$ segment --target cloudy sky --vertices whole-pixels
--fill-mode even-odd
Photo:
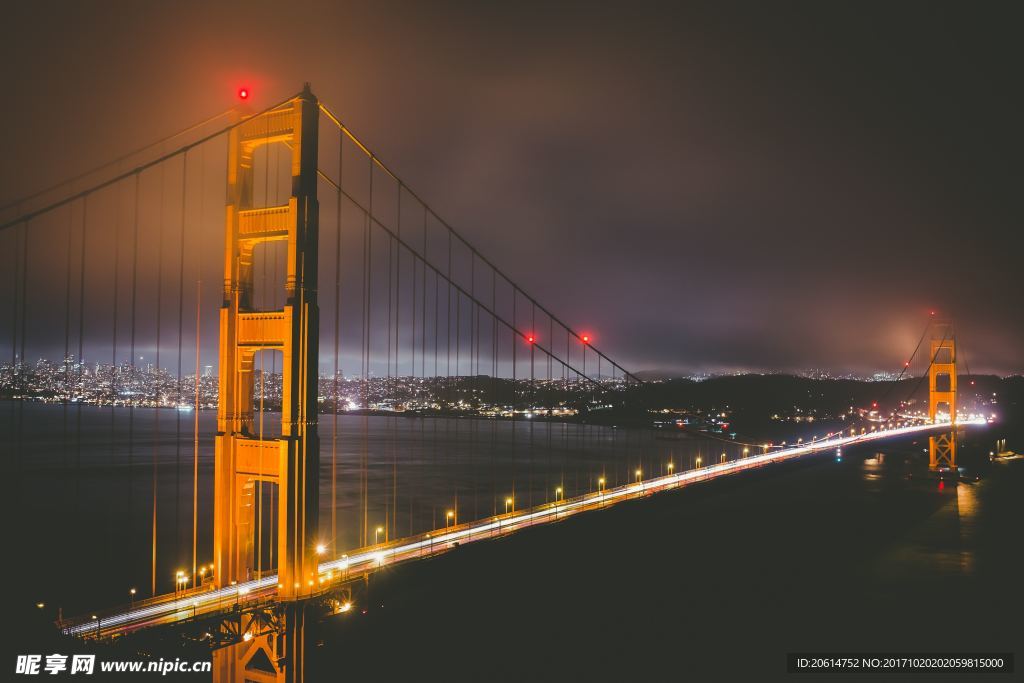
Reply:
[[[954,319],[973,371],[1024,372],[1020,351],[1024,325],[1022,258],[1022,117],[1020,14],[1011,3],[861,2],[549,3],[39,2],[8,6],[0,33],[0,69],[6,90],[0,199],[13,199],[232,106],[238,85],[250,86],[257,107],[298,91],[305,81],[426,200],[531,293],[573,325],[595,331],[605,351],[632,370],[700,371],[833,369],[864,372],[901,367],[932,309]]]

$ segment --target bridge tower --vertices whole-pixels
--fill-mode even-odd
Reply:
[[[318,239],[317,163],[318,102],[307,84],[302,94],[279,108],[243,119],[230,133],[227,171],[228,177],[223,302],[220,314],[218,425],[215,447],[214,538],[215,579],[219,587],[257,577],[254,541],[257,528],[258,489],[267,484],[276,486],[275,507],[279,600],[295,600],[312,594],[317,579],[318,487],[319,453],[317,400],[319,317],[316,292]],[[257,351],[280,351],[282,358],[282,414],[279,438],[261,439],[254,423],[254,359]],[[286,206],[254,206],[254,158],[258,147],[281,142],[291,149],[291,196]],[[254,309],[253,250],[272,241],[286,241],[285,304],[279,311]]]
[[[929,372],[929,418],[934,423],[940,406],[948,406],[951,423],[951,431],[929,437],[929,469],[956,469],[956,441],[957,377],[956,344],[952,323],[943,322],[933,325],[933,335],[930,346],[931,350]],[[935,334],[941,330],[942,335],[941,339],[936,339]]]

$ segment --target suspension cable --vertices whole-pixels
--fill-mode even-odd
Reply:
[[[38,209],[33,210],[0,224],[0,231],[4,230],[47,212],[117,183],[140,173],[225,134],[253,118],[261,116],[286,105],[302,95],[299,93],[270,106],[248,118],[241,119],[185,145],[101,182],[89,188],[69,195]]]
[[[12,207],[27,203],[32,200],[95,174],[107,168],[114,166],[157,146],[163,147],[167,142],[210,124],[219,119],[232,113],[235,109],[229,109],[205,120],[189,126],[182,130],[120,156],[91,169],[42,189],[35,191],[28,195],[0,206],[0,211],[4,211]]]
[[[438,214],[418,195],[406,186],[406,191],[430,213],[446,230],[480,258],[480,260],[491,268],[517,291],[536,305],[542,311],[552,317],[573,336],[582,341],[581,335],[562,321],[522,289],[500,269],[490,261]],[[393,172],[356,137],[327,106],[322,103],[317,104],[321,112],[325,114],[332,123],[370,158],[372,164],[376,165],[389,176],[397,182],[402,183],[401,178]],[[619,368],[626,376],[643,385],[644,381],[627,371],[597,349],[592,347],[594,352],[600,354],[611,364]]]

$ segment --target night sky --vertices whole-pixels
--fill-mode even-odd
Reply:
[[[1021,12],[1011,3],[722,2],[673,4],[377,3],[372,7],[336,3],[38,2],[6,5],[0,28],[0,68],[6,96],[0,199],[12,200],[232,106],[238,86],[249,85],[257,108],[296,93],[304,81],[433,207],[524,287],[570,323],[593,331],[602,349],[631,370],[690,372],[825,369],[862,372],[898,369],[914,346],[931,309],[954,319],[973,371],[1024,372],[1021,252],[1023,127]]]

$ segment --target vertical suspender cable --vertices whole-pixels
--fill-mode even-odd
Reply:
[[[193,586],[195,588],[195,578],[197,562],[197,534],[198,512],[198,471],[199,437],[200,385],[200,344],[201,322],[201,278],[197,281],[196,298],[196,319],[194,385],[193,453],[193,485],[192,528],[192,564]]]
[[[423,229],[423,247],[424,261],[421,273],[421,304],[423,324],[423,330],[421,336],[421,377],[426,378],[425,364],[426,360],[426,279],[427,266],[426,261],[427,250],[428,212],[424,206]]]
[[[64,323],[65,339],[63,359],[63,371],[62,422],[62,454],[63,466],[67,468],[68,442],[68,404],[71,398],[70,389],[71,370],[70,365],[70,326],[71,294],[72,242],[74,211],[74,201],[68,205],[65,281],[65,318]]]
[[[367,452],[367,412],[371,409],[367,393],[368,368],[367,353],[367,334],[369,330],[368,317],[370,313],[369,304],[368,279],[370,275],[370,258],[369,254],[370,222],[365,214],[362,223],[362,327],[359,331],[360,351],[360,364],[359,368],[362,417],[360,421],[362,425],[361,444],[359,452],[359,515],[361,519],[359,526],[359,547],[365,547],[367,543],[367,507],[366,500],[367,468],[366,464]]]
[[[118,381],[117,348],[119,315],[120,255],[121,209],[121,184],[114,185],[115,205],[115,235],[114,244],[115,256],[113,286],[112,346],[111,365],[111,381],[110,385],[111,399],[111,406],[109,436],[108,442],[112,445],[118,442],[115,434],[116,420],[116,407],[118,396]],[[111,526],[108,519],[107,530],[109,543]],[[106,509],[109,510],[109,502]]]
[[[21,243],[24,237],[24,225],[19,225],[14,232],[14,248],[9,251],[13,265],[10,271],[12,275],[11,295],[11,363],[13,376],[12,397],[9,414],[11,433],[16,435],[15,440],[16,467],[20,469],[20,433],[16,427],[21,410],[22,402],[20,388],[23,382],[22,378],[23,362],[19,363],[18,347],[19,313],[22,261],[20,257],[21,251]],[[12,400],[17,396],[19,400]],[[20,485],[14,488],[21,489]]]
[[[476,303],[476,295],[475,291],[476,279],[475,273],[476,263],[475,253],[470,252],[471,265],[470,272],[471,276],[470,291],[471,291],[470,314],[471,337],[470,342],[470,383],[472,404],[477,412],[473,417],[471,424],[472,446],[469,453],[472,459],[473,479],[473,519],[479,519],[478,498],[478,450],[477,445],[479,426],[479,402],[477,394],[477,381],[478,371],[476,354],[479,340],[479,308]]]
[[[161,437],[160,432],[160,416],[162,407],[158,390],[156,398],[157,402],[154,412],[154,434],[152,450],[152,480],[151,484],[152,504],[152,511],[151,534],[152,539],[151,558],[151,594],[156,596],[157,538],[157,519],[158,466],[159,446]],[[164,165],[161,165],[157,238],[157,277],[156,300],[156,335],[155,368],[157,373],[161,373],[160,355],[161,339],[162,296],[163,248],[164,188]]]
[[[396,226],[398,234],[398,239],[394,240],[395,256],[395,345],[394,377],[392,381],[392,410],[397,409],[398,392],[400,352],[401,269],[401,206],[402,186],[399,182],[397,189],[397,211]],[[396,436],[398,428],[397,413],[393,413],[391,419],[391,433],[389,437],[392,451],[392,533],[391,538],[398,538],[397,522],[399,509],[398,504],[398,490],[397,449]]]
[[[337,448],[339,401],[339,352],[341,281],[340,266],[342,230],[341,215],[343,196],[341,191],[343,176],[343,159],[344,135],[339,132],[338,182],[336,213],[335,278],[335,309],[333,386],[334,409],[332,419],[331,483],[331,537],[334,551],[338,549],[337,523]]]
[[[535,420],[529,419],[529,480],[528,503],[531,508],[533,507],[533,491],[535,487],[534,478],[534,430]],[[530,343],[530,369],[529,402],[526,408],[532,415],[532,411],[535,395],[534,369],[535,367],[535,353],[536,343]],[[531,303],[531,319],[530,332],[535,338],[536,334],[535,320],[536,316],[536,306]],[[545,490],[544,500],[547,500],[548,492]]]
[[[492,514],[496,516],[498,507],[497,478],[494,454],[496,448],[497,432],[497,425],[500,414],[500,403],[498,395],[498,323],[496,313],[496,273],[492,267],[492,295],[491,299],[492,323],[491,335],[492,339],[491,388],[490,402],[497,410],[491,421],[491,439],[490,458],[492,489]]]
[[[394,500],[396,489],[397,461],[395,457],[394,440],[395,423],[394,419],[395,397],[395,384],[392,375],[392,338],[394,282],[394,253],[396,244],[394,239],[388,237],[388,271],[387,304],[386,308],[387,316],[387,341],[386,390],[391,402],[391,411],[386,419],[387,431],[387,448],[391,453],[392,458],[391,485],[391,496],[385,495],[385,517],[386,539],[394,535],[394,521],[395,513]]]
[[[512,468],[513,475],[512,480],[512,488],[513,506],[515,503],[516,477],[518,473],[517,432],[517,418],[518,382],[517,353],[519,340],[517,335],[518,323],[517,307],[518,299],[518,293],[516,287],[512,285],[512,327],[510,331],[512,358]]]
[[[82,205],[80,262],[79,267],[79,320],[77,357],[79,362],[77,383],[80,392],[82,390],[84,369],[83,351],[84,347],[84,330],[85,314],[84,307],[86,284],[86,256],[88,205],[89,194],[83,196]],[[82,421],[81,417],[83,401],[79,400],[76,404],[76,447],[75,470],[75,502],[73,507],[76,519],[80,519],[78,512],[80,504],[81,482]],[[81,544],[81,533],[78,538]]]
[[[174,542],[180,549],[181,539],[181,530],[180,526],[181,516],[180,506],[181,488],[181,411],[177,408],[184,404],[182,393],[183,331],[184,273],[186,223],[187,169],[188,155],[187,151],[182,157],[180,221],[179,242],[178,295],[177,367],[176,380],[175,473],[174,517],[175,521]]]
[[[133,509],[134,492],[135,409],[137,390],[139,383],[135,352],[136,348],[136,317],[138,286],[139,199],[140,189],[140,173],[135,173],[134,178],[134,196],[133,225],[130,315],[130,349],[131,357],[129,387],[130,391],[129,410],[129,469],[128,498],[129,532],[132,547],[136,546],[135,542],[134,507]]]
[[[198,516],[198,476],[199,442],[200,384],[201,352],[201,300],[202,262],[200,249],[200,256],[197,261],[196,318],[194,385],[193,456],[192,564],[193,588],[195,585],[197,564]],[[199,217],[198,224],[201,228],[203,222],[205,206],[205,155],[201,156],[199,186]],[[202,229],[198,233],[202,235]]]

